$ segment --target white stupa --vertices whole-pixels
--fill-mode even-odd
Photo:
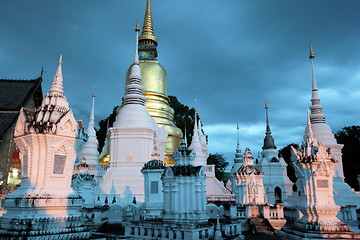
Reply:
[[[195,166],[204,166],[206,177],[206,194],[209,201],[213,201],[214,199],[225,198],[231,199],[231,192],[225,187],[223,183],[216,178],[215,173],[215,165],[207,165],[207,160],[209,156],[208,151],[208,147],[206,139],[206,135],[204,134],[202,130],[200,118],[198,119],[197,113],[195,111],[195,117],[193,133],[191,144],[188,148],[194,151],[195,155],[195,158],[192,164]]]
[[[206,192],[205,181],[206,177],[203,166],[194,166],[192,163],[195,157],[195,153],[193,150],[187,149],[184,139],[181,140],[180,147],[172,153],[176,165],[167,167],[162,177],[164,198],[163,218],[164,222],[187,223],[195,223],[197,224],[207,222],[208,218],[206,211]]]
[[[335,201],[338,205],[342,206],[351,205],[357,205],[357,207],[360,207],[360,196],[356,194],[354,190],[346,183],[344,181],[343,167],[342,160],[342,155],[341,151],[343,147],[343,144],[338,144],[332,131],[329,125],[325,122],[326,115],[322,111],[323,107],[320,103],[320,97],[318,92],[317,85],[314,68],[314,60],[315,56],[313,52],[312,46],[310,44],[310,58],[312,66],[312,96],[311,100],[312,104],[310,107],[311,112],[310,117],[312,132],[319,143],[323,144],[332,150],[332,154],[337,162],[334,168],[334,185],[333,187],[335,195]]]
[[[7,211],[0,219],[0,239],[6,239],[47,239],[86,239],[91,236],[87,231],[81,213],[82,198],[74,192],[70,185],[76,156],[77,145],[85,135],[75,118],[63,93],[62,60],[61,55],[58,68],[49,92],[43,99],[41,106],[33,112],[22,108],[15,127],[14,140],[20,150],[22,173],[21,186],[5,198],[4,207]]]
[[[239,170],[235,172],[233,176],[235,185],[234,190],[235,188],[236,202],[237,204],[246,205],[263,205],[267,203],[267,201],[263,183],[263,179],[264,173],[257,169],[254,163],[254,158],[253,158],[249,148],[246,148],[244,154],[243,163]]]
[[[243,155],[241,151],[240,144],[240,134],[239,123],[237,123],[237,141],[236,150],[235,154],[234,163],[231,170],[231,174],[239,170],[242,165],[243,161]]]
[[[88,138],[87,142],[84,145],[82,149],[78,154],[79,160],[80,158],[79,165],[85,158],[85,162],[89,165],[88,173],[95,176],[97,180],[101,180],[101,177],[104,173],[104,169],[99,165],[99,161],[98,142],[95,129],[94,104],[95,106],[95,93],[93,93],[92,98],[92,105],[89,123],[87,130]]]
[[[154,119],[150,117],[149,113],[145,106],[146,97],[142,94],[144,88],[141,84],[141,73],[138,56],[138,36],[139,28],[137,23],[136,32],[136,51],[134,63],[131,68],[130,81],[127,87],[127,92],[123,99],[123,105],[117,115],[113,126],[110,130],[110,156],[111,160],[109,168],[103,176],[103,182],[101,186],[102,190],[107,194],[121,195],[120,196],[122,202],[131,202],[134,197],[141,202],[144,200],[144,183],[143,176],[140,171],[145,163],[150,159],[153,151],[154,135],[156,134],[158,140],[157,142],[161,160],[164,160],[164,147],[166,143],[167,132],[164,127],[159,128]]]
[[[195,152],[196,156],[193,162],[193,165],[198,166],[205,166],[207,163],[207,159],[208,155],[205,155],[204,152],[204,145],[207,150],[206,137],[199,128],[198,124],[202,124],[197,121],[197,114],[195,111],[194,126],[192,140],[190,145],[189,148]],[[201,136],[202,136],[200,140],[200,130],[201,132]],[[205,142],[204,144],[204,140],[205,138]]]
[[[270,204],[274,204],[277,202],[281,202],[288,197],[292,195],[292,186],[293,184],[290,180],[287,175],[287,165],[283,158],[278,156],[279,154],[274,139],[271,134],[268,113],[268,103],[267,100],[265,104],[266,116],[266,135],[264,139],[264,144],[262,148],[261,157],[258,164],[256,165],[260,171],[264,172],[263,184]]]
[[[336,161],[334,157],[331,153],[331,149],[320,143],[316,139],[313,134],[309,116],[308,117],[308,123],[301,148],[298,150],[291,146],[291,161],[294,168],[297,179],[296,183],[298,187],[298,192],[296,193],[296,209],[300,209],[302,216],[294,224],[296,228],[302,230],[295,233],[298,234],[305,234],[302,232],[311,231],[314,233],[319,232],[318,236],[314,234],[312,237],[317,238],[324,238],[328,239],[324,233],[330,234],[337,233],[343,234],[350,231],[350,227],[341,222],[336,216],[341,207],[335,203],[333,191],[333,180],[334,168]],[[332,238],[344,238],[335,234]]]

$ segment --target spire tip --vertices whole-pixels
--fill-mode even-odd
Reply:
[[[311,42],[310,44],[310,52],[309,57],[310,59],[314,59],[315,57],[312,46]]]
[[[62,65],[62,55],[61,53],[59,59],[58,64],[61,65]]]
[[[135,31],[138,32],[140,31],[139,22],[137,18],[136,22]]]

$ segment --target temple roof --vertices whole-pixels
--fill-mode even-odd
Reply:
[[[253,165],[242,165],[238,171],[238,172],[243,174],[246,175],[252,175],[250,174],[259,175],[261,173],[260,170],[259,170]]]
[[[6,131],[16,120],[19,114],[19,112],[0,112],[0,136],[2,136]]]
[[[42,77],[30,80],[20,80],[0,79],[0,111],[19,111],[25,104],[28,99],[32,93],[36,92],[36,96],[34,97],[35,103],[38,107],[41,103],[42,98],[41,87]]]
[[[165,169],[165,166],[162,161],[158,160],[151,160],[146,163],[144,165],[142,169]]]
[[[195,176],[199,175],[200,169],[201,171],[202,166],[183,165],[174,165],[176,166],[171,166],[171,170],[172,169],[175,176]]]
[[[33,95],[33,99],[35,104],[35,108],[41,105],[42,95],[42,89],[41,87],[42,77],[38,77],[38,78],[30,80],[20,80],[4,79],[0,79],[0,138],[7,130],[16,120],[19,114],[20,109],[25,106],[30,97]]]

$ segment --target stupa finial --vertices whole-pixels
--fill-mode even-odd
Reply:
[[[309,58],[311,59],[315,58],[315,56],[313,50],[311,42],[310,44],[310,51]]]
[[[311,61],[312,71],[312,99],[311,97],[312,106],[310,107],[311,111],[310,117],[311,123],[325,123],[325,117],[326,117],[322,112],[322,106],[320,103],[320,97],[318,91],[314,67],[314,60],[315,56],[313,50],[312,44],[310,44],[310,53],[309,57]]]
[[[265,100],[265,104],[266,118],[266,135],[264,139],[264,144],[263,149],[276,149],[275,143],[273,137],[272,138],[270,127],[268,115],[268,109],[269,107],[268,102],[269,101]]]
[[[92,124],[94,126],[95,117],[94,116],[94,110],[95,98],[96,94],[95,96],[95,89],[92,95],[92,108],[90,116],[90,123],[88,124]]]
[[[131,69],[129,77],[129,83],[126,87],[126,94],[123,99],[124,99],[124,105],[131,104],[139,104],[145,106],[146,97],[143,94],[144,87],[141,84],[141,78],[142,80],[140,65],[139,67],[138,40],[138,31],[139,33],[138,23],[137,23],[135,28],[136,36],[136,41],[135,54],[134,63],[131,67]]]
[[[185,121],[184,135],[184,140],[187,148],[187,134],[186,123]]]
[[[237,150],[240,149],[240,139],[239,126],[239,122],[237,122]]]
[[[58,68],[53,80],[53,82],[50,89],[50,93],[57,93],[63,95],[64,91],[63,90],[63,84],[62,67],[62,56],[61,54],[58,63]]]
[[[144,23],[141,35],[140,34],[139,40],[151,40],[157,43],[157,39],[155,36],[153,28],[152,13],[151,8],[151,4],[150,0],[147,0],[147,4],[145,13],[144,22]]]
[[[137,18],[136,23],[135,31],[136,33],[136,45],[134,64],[139,64],[139,59],[138,46],[138,42],[139,38],[138,34],[140,30],[139,26],[139,22]]]
[[[267,99],[266,98],[265,103],[266,119],[266,131],[268,135],[268,133],[271,134],[270,125],[269,126],[268,111],[269,107]]]

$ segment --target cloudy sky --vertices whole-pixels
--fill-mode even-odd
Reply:
[[[168,75],[168,94],[177,96],[183,104],[194,106],[194,98],[203,121],[205,131],[209,136],[209,148],[212,153],[218,152],[226,155],[231,162],[236,144],[236,121],[240,123],[241,148],[250,147],[255,156],[261,149],[265,128],[264,100],[268,98],[271,129],[277,146],[281,148],[292,142],[300,143],[306,123],[306,110],[310,104],[311,92],[311,67],[308,50],[311,39],[314,48],[316,76],[320,95],[328,123],[335,132],[348,125],[359,125],[360,113],[360,1],[305,0],[301,1],[271,0],[152,0],[152,7],[155,33],[159,40],[159,62],[166,68]],[[137,17],[142,23],[146,0],[74,0],[55,1],[1,0],[0,5],[0,78],[19,79],[30,79],[39,77],[42,65],[45,69],[43,87],[44,93],[48,91],[57,67],[58,56],[63,53],[63,69],[65,93],[77,118],[88,122],[93,86],[96,85],[96,119],[100,120],[108,115],[114,106],[120,104],[124,91],[125,72],[134,58],[134,25]]]

